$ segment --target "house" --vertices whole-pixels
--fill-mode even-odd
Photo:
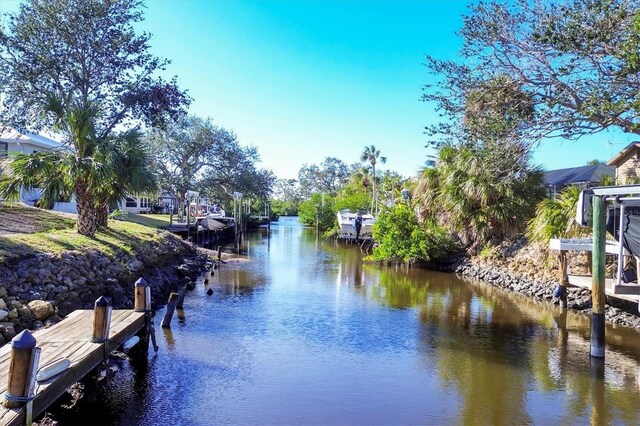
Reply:
[[[31,133],[26,131],[18,130],[8,126],[0,126],[0,159],[15,153],[31,154],[42,151],[70,151],[69,147],[59,142],[44,136]],[[21,200],[26,204],[32,205],[41,198],[41,190],[36,187],[31,189],[22,189],[20,195]],[[76,213],[76,204],[75,199],[73,196],[71,200],[55,203],[53,209],[54,210],[72,213]]]
[[[640,141],[630,143],[606,163],[615,168],[615,180],[617,184],[635,184],[640,183]]]
[[[68,150],[70,149],[61,143],[47,137],[24,131],[20,131],[7,126],[0,126],[0,158],[5,157],[12,153],[19,153],[30,154],[42,151],[47,151]]]
[[[118,202],[118,208],[122,211],[128,213],[138,214],[143,213],[152,213],[153,202],[156,198],[152,198],[148,195],[144,194],[138,194],[132,195],[130,194],[122,200]]]
[[[582,189],[601,185],[602,181],[608,177],[613,179],[615,174],[615,167],[603,163],[595,165],[591,165],[547,171],[544,176],[544,183],[547,189],[549,197],[554,198],[565,187],[571,185],[576,185]]]

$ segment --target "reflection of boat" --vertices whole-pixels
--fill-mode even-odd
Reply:
[[[356,222],[359,215],[362,219],[362,222],[359,237],[362,240],[368,240],[372,239],[372,235],[373,225],[376,220],[372,215],[367,213],[365,214],[353,213],[346,209],[338,212],[337,214],[339,229],[338,238],[343,239],[357,239]]]

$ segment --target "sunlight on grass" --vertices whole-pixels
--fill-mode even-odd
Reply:
[[[158,228],[163,228],[169,226],[170,218],[168,214],[126,214],[122,216],[122,220],[135,223],[141,224],[149,227]],[[174,221],[176,219],[174,216]]]
[[[52,254],[57,254],[65,251],[94,249],[112,256],[119,250],[128,253],[145,242],[159,240],[157,229],[135,223],[111,220],[108,228],[99,230],[94,237],[88,237],[77,234],[76,229],[62,229],[46,233],[42,232],[31,234],[16,234],[0,236],[0,264],[7,263],[11,260],[44,252]]]

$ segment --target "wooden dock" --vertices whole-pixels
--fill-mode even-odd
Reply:
[[[39,367],[43,367],[57,360],[68,358],[72,364],[67,370],[45,382],[36,382],[33,403],[33,414],[34,418],[43,412],[71,386],[85,376],[105,359],[105,355],[116,349],[145,326],[145,313],[132,310],[112,310],[109,339],[106,343],[92,343],[93,317],[93,310],[76,310],[59,323],[49,328],[37,330],[33,334],[37,342],[37,347],[41,348]],[[25,425],[26,408],[9,409],[0,404],[0,425]],[[7,344],[0,349],[0,393],[3,397],[7,389],[7,379],[9,372],[9,360],[12,344]]]
[[[622,284],[619,286],[615,286],[614,279],[606,279],[605,290],[605,295],[608,297],[616,298],[636,303],[640,302],[637,294],[640,290],[640,285],[636,284]],[[576,275],[568,275],[569,284],[573,286],[584,288],[591,290],[592,286],[592,276]],[[618,288],[614,292],[614,286]]]

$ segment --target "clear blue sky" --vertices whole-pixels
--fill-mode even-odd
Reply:
[[[216,123],[236,132],[241,143],[258,147],[264,167],[272,169],[279,177],[294,178],[302,163],[318,163],[328,156],[337,157],[348,163],[356,162],[365,145],[374,144],[389,160],[382,168],[395,170],[406,176],[415,175],[429,152],[424,148],[427,138],[423,133],[424,126],[439,119],[432,105],[420,101],[423,86],[431,80],[424,64],[424,53],[445,59],[454,59],[461,42],[455,33],[461,24],[461,16],[466,10],[467,1],[405,0],[386,1],[236,0],[187,1],[183,0],[149,0],[142,28],[154,35],[151,42],[154,54],[172,59],[168,74],[178,76],[179,83],[194,99],[190,113],[213,118]],[[576,142],[553,140],[544,143],[535,153],[534,160],[546,169],[579,166],[594,158],[605,160],[635,138],[617,133],[605,133]],[[13,10],[17,2],[0,1],[0,9]]]

